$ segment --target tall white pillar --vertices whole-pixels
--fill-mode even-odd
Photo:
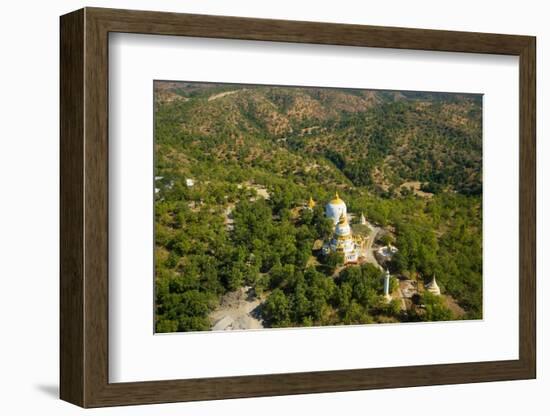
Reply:
[[[386,271],[384,279],[384,296],[386,300],[388,302],[392,300],[392,298],[389,292],[390,286],[390,274],[388,269],[386,269]]]

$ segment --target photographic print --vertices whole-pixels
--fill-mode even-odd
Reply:
[[[482,319],[482,94],[164,81],[154,81],[154,110],[155,332],[162,333],[422,322]]]

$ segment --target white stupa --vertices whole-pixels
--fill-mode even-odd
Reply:
[[[432,279],[431,282],[426,285],[425,288],[427,291],[435,295],[439,296],[441,293],[439,286],[438,286],[436,281],[435,274],[434,274]]]
[[[360,222],[361,225],[366,225],[367,223],[366,219],[363,213],[361,213]]]
[[[325,213],[328,218],[332,219],[335,225],[339,222],[341,217],[343,216],[347,219],[347,208],[345,203],[339,196],[337,192],[334,198],[326,205],[325,209]]]

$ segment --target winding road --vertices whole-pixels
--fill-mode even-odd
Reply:
[[[370,227],[372,231],[371,236],[367,239],[367,243],[364,248],[365,258],[366,258],[366,262],[371,263],[378,267],[381,271],[383,269],[377,260],[372,247],[375,240],[376,240],[377,236],[381,230],[381,228],[373,225],[374,224],[369,223],[369,227]]]

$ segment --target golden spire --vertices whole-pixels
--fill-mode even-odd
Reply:
[[[311,196],[309,197],[308,206],[311,210],[312,209],[314,208],[316,204],[314,200],[313,200]]]
[[[344,202],[340,199],[338,192],[335,193],[335,198],[331,201],[329,202],[332,204],[340,204]]]

